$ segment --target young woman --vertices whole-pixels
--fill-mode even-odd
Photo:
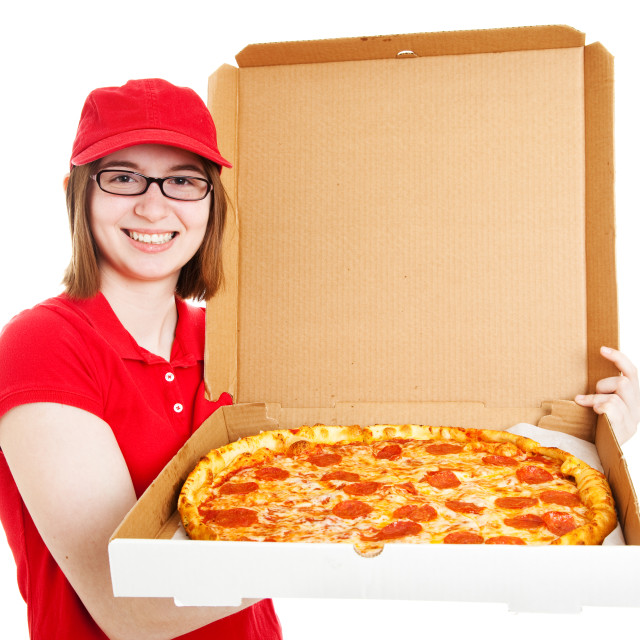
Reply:
[[[19,315],[6,326],[0,338],[0,515],[17,563],[20,591],[27,602],[31,637],[38,640],[216,638],[269,640],[282,637],[271,601],[246,602],[239,608],[176,608],[171,601],[159,599],[126,599],[112,597],[107,552],[108,538],[135,501],[186,439],[218,406],[232,402],[226,394],[213,403],[203,398],[204,311],[184,303],[184,298],[210,298],[221,285],[220,248],[226,205],[219,177],[221,167],[230,165],[218,152],[214,125],[206,108],[195,93],[160,80],[145,80],[93,91],[85,103],[73,149],[67,197],[74,254],[65,276],[66,292]],[[616,350],[603,353],[626,375],[601,381],[596,394],[576,400],[610,416],[623,440],[634,433],[640,412],[637,376],[630,362]]]
[[[139,496],[188,437],[217,408],[232,401],[226,394],[214,402],[205,401],[203,385],[204,309],[186,304],[185,298],[209,299],[221,285],[220,247],[227,205],[218,172],[229,164],[218,152],[214,122],[196,92],[159,80],[143,80],[92,92],[85,103],[72,153],[72,166],[66,190],[74,253],[64,278],[67,292],[13,318],[0,337],[0,515],[17,563],[19,587],[28,605],[29,630],[33,639],[224,638],[281,639],[280,626],[270,601],[246,602],[239,608],[176,608],[171,600],[113,598],[106,550],[109,536]]]

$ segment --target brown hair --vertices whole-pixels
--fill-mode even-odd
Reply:
[[[88,199],[90,176],[96,172],[100,161],[97,160],[88,164],[72,167],[66,191],[66,199],[72,244],[72,256],[63,278],[63,283],[69,296],[76,298],[88,298],[97,294],[100,286],[100,276],[97,259],[98,251],[90,228]],[[200,157],[206,175],[213,185],[208,223],[203,241],[195,255],[182,267],[176,288],[177,295],[183,298],[193,298],[199,300],[208,300],[222,287],[224,279],[223,274],[221,248],[227,209],[227,198],[220,177],[220,167],[208,159]]]

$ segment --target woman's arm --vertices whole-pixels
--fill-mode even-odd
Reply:
[[[171,599],[141,598],[113,598],[107,550],[109,538],[136,500],[130,475],[112,431],[106,423],[91,413],[66,405],[38,403],[18,406],[0,418],[0,444],[23,499],[46,545],[95,621],[112,640],[161,640],[175,637],[236,612],[255,601],[244,601],[241,607],[199,607],[177,608]]]
[[[575,401],[580,405],[593,408],[597,414],[606,414],[610,421],[620,443],[625,442],[635,434],[640,417],[640,391],[637,369],[625,354],[619,351],[602,346],[601,354],[616,365],[622,375],[602,379],[596,385],[595,394],[576,396]]]

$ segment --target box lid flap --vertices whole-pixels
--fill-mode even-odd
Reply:
[[[547,49],[585,46],[584,34],[566,25],[542,26],[446,32],[402,34],[368,37],[358,37],[334,39],[257,44],[246,46],[236,57],[238,67],[244,67],[317,63],[396,58],[399,53],[406,55],[412,53],[418,57],[480,53],[491,53],[520,50]]]

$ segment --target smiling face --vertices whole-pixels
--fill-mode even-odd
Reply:
[[[103,277],[120,280],[123,284],[137,282],[164,281],[174,289],[181,269],[197,251],[203,241],[209,215],[211,194],[199,201],[181,201],[165,198],[157,184],[151,184],[146,193],[134,196],[115,195],[103,192],[92,180],[89,197],[90,226],[98,251],[98,266]],[[101,160],[98,169],[122,169],[134,171],[151,177],[184,176],[207,177],[199,157],[193,153],[173,147],[149,144],[130,147],[110,154]]]

